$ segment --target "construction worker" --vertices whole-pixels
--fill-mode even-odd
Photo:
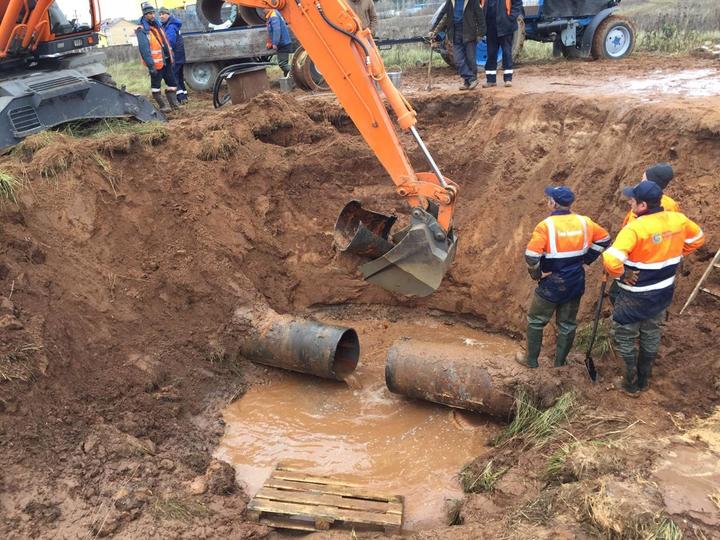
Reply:
[[[438,32],[446,32],[448,39],[453,44],[453,57],[458,73],[463,80],[462,90],[472,90],[478,86],[476,57],[477,41],[486,35],[486,25],[482,7],[478,0],[446,0],[443,14],[436,22],[428,36],[430,43],[434,43]]]
[[[143,63],[147,66],[150,76],[152,94],[160,108],[161,112],[168,112],[170,109],[163,99],[160,91],[163,79],[166,85],[165,95],[172,109],[178,109],[177,93],[177,84],[173,70],[173,55],[172,48],[162,27],[156,19],[154,6],[148,2],[142,2],[141,7],[143,16],[139,21],[135,32],[138,40],[138,47]]]
[[[674,291],[676,269],[683,257],[703,245],[705,238],[699,226],[681,213],[664,210],[661,204],[662,190],[657,183],[644,181],[631,188],[625,188],[622,193],[628,198],[633,214],[638,217],[621,230],[611,247],[603,253],[604,268],[610,276],[618,278],[619,294],[614,303],[613,322],[616,346],[625,363],[625,376],[620,388],[633,397],[648,387],[653,364],[660,344],[661,326],[665,311],[671,303]]]
[[[659,163],[646,168],[642,181],[651,181],[655,183],[664,191],[669,183],[674,177],[674,172],[672,166],[667,163]],[[661,205],[664,210],[678,212],[680,211],[679,205],[670,197],[663,193],[661,200]],[[633,220],[637,217],[632,210],[629,210],[622,224],[623,227]]]
[[[188,95],[184,80],[184,72],[185,56],[184,41],[181,29],[183,22],[178,18],[171,15],[168,8],[162,7],[159,10],[161,24],[173,52],[173,71],[177,84],[177,91],[176,93],[178,102],[182,104],[188,101]]]
[[[566,186],[545,188],[550,215],[535,227],[525,253],[525,259],[531,278],[539,282],[528,312],[527,354],[518,353],[516,360],[527,367],[537,368],[544,328],[555,312],[558,332],[554,366],[559,367],[565,365],[567,356],[573,344],[577,326],[576,317],[585,286],[585,275],[583,264],[592,264],[610,243],[610,236],[605,229],[585,216],[573,213],[570,208],[575,199],[574,193]]]
[[[275,51],[277,56],[278,64],[283,72],[283,76],[287,78],[290,71],[290,55],[293,51],[292,43],[287,25],[278,10],[271,9],[264,9],[266,20],[267,32],[268,34],[266,47]]]
[[[503,80],[506,87],[512,86],[513,72],[512,52],[513,36],[518,27],[517,18],[522,13],[523,5],[522,0],[480,0],[480,4],[483,6],[487,23],[487,60],[485,66],[486,81],[482,87],[493,87],[497,85],[497,64],[498,50],[502,51]]]
[[[377,32],[378,17],[377,16],[373,0],[348,0],[348,4],[359,18],[364,28],[369,28],[373,36],[376,36]]]

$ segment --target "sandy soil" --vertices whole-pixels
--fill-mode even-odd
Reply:
[[[252,385],[272,377],[274,372],[235,357],[229,321],[235,307],[261,302],[282,313],[305,314],[321,307],[346,305],[393,306],[427,315],[449,315],[488,330],[520,337],[532,288],[521,257],[532,226],[545,215],[541,188],[551,181],[569,184],[578,193],[577,209],[616,232],[626,210],[619,188],[638,179],[648,162],[672,161],[678,175],[668,191],[705,230],[709,243],[685,262],[664,337],[653,389],[632,401],[605,388],[621,367],[611,358],[598,361],[602,384],[580,389],[583,406],[599,415],[622,414],[632,427],[620,450],[608,450],[611,465],[569,471],[559,483],[542,480],[544,454],[519,447],[499,447],[496,458],[510,468],[494,495],[469,495],[462,509],[465,525],[420,533],[419,538],[590,537],[613,532],[628,537],[643,524],[622,525],[627,510],[606,504],[608,500],[644,501],[648,515],[670,514],[689,537],[718,537],[718,510],[702,487],[692,488],[705,506],[691,510],[685,502],[683,473],[665,474],[669,462],[717,463],[717,416],[697,425],[692,418],[710,416],[720,394],[720,360],[715,353],[718,301],[702,295],[683,317],[677,312],[717,248],[720,217],[715,207],[720,179],[720,115],[717,98],[657,90],[624,91],[611,83],[689,69],[717,70],[717,62],[639,57],[618,63],[564,63],[520,68],[515,88],[469,93],[452,90],[453,77],[446,69],[436,80],[448,88],[426,93],[421,69],[406,78],[421,130],[443,171],[461,185],[456,222],[460,237],[457,259],[439,292],[424,301],[399,298],[362,282],[351,258],[334,253],[331,228],[345,201],[358,197],[375,210],[405,212],[389,180],[340,107],[328,96],[264,94],[249,104],[213,111],[203,105],[176,115],[165,129],[149,135],[110,135],[85,140],[64,135],[39,136],[0,160],[0,167],[27,179],[17,204],[5,203],[0,213],[0,529],[4,537],[71,538],[115,535],[134,538],[265,537],[270,531],[242,520],[245,497],[227,466],[210,459],[224,428],[219,412]],[[582,317],[589,318],[600,270],[590,270]],[[588,500],[588,505],[553,504],[553,512],[515,512],[531,503]],[[414,165],[424,171],[421,156],[402,135]]]

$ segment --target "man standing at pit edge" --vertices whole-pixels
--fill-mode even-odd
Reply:
[[[635,396],[648,387],[654,361],[658,351],[661,335],[661,323],[674,295],[676,270],[683,257],[703,245],[705,239],[702,231],[698,225],[681,213],[667,211],[661,206],[662,190],[658,184],[648,181],[644,181],[631,188],[625,188],[622,193],[628,198],[633,214],[638,217],[621,230],[612,246],[603,253],[604,268],[611,277],[618,278],[619,294],[614,302],[613,321],[616,346],[625,363],[625,376],[621,387],[628,395]]]
[[[506,87],[512,86],[513,72],[512,49],[514,32],[518,29],[517,19],[522,12],[523,7],[522,0],[479,0],[484,10],[487,23],[487,61],[485,67],[486,81],[483,86],[485,88],[497,86],[497,61],[498,51],[502,50],[503,79]]]
[[[567,187],[546,187],[544,193],[548,196],[547,204],[552,214],[536,226],[526,249],[525,258],[531,278],[539,282],[528,313],[527,354],[518,353],[516,360],[526,367],[537,368],[544,328],[555,312],[558,331],[554,366],[559,367],[564,366],[574,341],[577,325],[576,317],[585,287],[585,275],[583,264],[588,265],[595,261],[610,243],[610,236],[605,229],[585,216],[573,213],[570,209],[576,195]]]
[[[348,4],[358,17],[360,20],[364,28],[370,29],[372,36],[375,37],[377,32],[378,17],[377,16],[373,0],[348,0]]]
[[[266,48],[274,50],[276,53],[278,64],[282,71],[285,78],[287,78],[290,71],[290,55],[293,51],[292,44],[288,28],[286,23],[279,12],[274,9],[264,9],[266,19],[267,37]]]
[[[178,18],[171,15],[168,8],[162,7],[159,10],[161,23],[173,52],[173,71],[177,84],[177,99],[179,103],[184,103],[188,101],[188,95],[184,80],[184,72],[185,56],[184,41],[181,29],[183,22]]]
[[[163,79],[167,85],[165,93],[171,108],[176,110],[179,106],[177,99],[177,84],[173,70],[173,53],[164,30],[156,19],[154,6],[148,2],[142,2],[141,7],[143,16],[139,21],[135,32],[138,40],[138,46],[142,61],[149,71],[152,95],[160,107],[161,112],[169,112],[170,109],[163,99],[161,93],[161,87]]]
[[[453,46],[453,57],[458,73],[464,81],[461,90],[472,90],[478,86],[476,57],[477,41],[485,35],[486,31],[485,19],[482,8],[478,0],[446,0],[443,13],[431,30],[428,39],[431,44],[435,42],[437,33],[443,31],[447,33],[448,39]]]

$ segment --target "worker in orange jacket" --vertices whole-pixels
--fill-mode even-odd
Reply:
[[[161,24],[156,18],[155,7],[148,2],[142,2],[141,7],[143,16],[139,21],[135,32],[138,40],[138,47],[143,64],[147,67],[150,77],[151,92],[159,107],[162,112],[168,112],[171,108],[176,110],[179,106],[177,98],[177,82],[173,68],[174,57],[173,51]],[[165,92],[170,108],[164,101],[161,94],[161,84],[164,79],[166,86]]]
[[[573,213],[570,209],[575,197],[570,187],[546,187],[547,202],[552,214],[536,226],[526,249],[525,258],[530,276],[538,282],[528,314],[527,354],[519,353],[515,360],[528,367],[537,368],[544,328],[555,312],[558,333],[555,357],[555,367],[563,366],[574,342],[577,325],[576,317],[585,286],[585,275],[583,266],[593,263],[610,243],[610,236],[605,229],[585,216]]]
[[[631,188],[626,188],[622,191],[629,200],[632,211],[637,217],[621,230],[611,247],[603,253],[604,268],[609,275],[618,279],[619,294],[614,303],[613,322],[616,346],[625,363],[625,376],[621,387],[628,394],[634,396],[648,387],[654,361],[660,344],[661,326],[665,312],[671,303],[674,292],[676,270],[683,257],[703,245],[705,238],[699,226],[681,213],[668,211],[661,206],[662,190],[655,182],[644,181]]]

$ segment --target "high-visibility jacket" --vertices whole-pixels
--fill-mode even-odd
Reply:
[[[663,194],[661,200],[661,205],[665,211],[669,211],[676,212],[680,212],[680,208],[676,201],[667,195]],[[622,227],[624,227],[629,223],[637,218],[636,214],[631,210],[626,214],[623,222]]]
[[[621,230],[611,247],[603,253],[604,267],[611,277],[621,277],[626,270],[638,272],[637,281],[633,286],[620,280],[617,282],[621,290],[613,314],[614,320],[620,324],[629,324],[655,317],[670,305],[674,291],[676,269],[683,257],[703,245],[705,238],[701,228],[682,213],[666,211],[659,209],[638,217]]]
[[[541,279],[535,293],[552,303],[565,303],[584,294],[585,280],[583,264],[591,264],[604,250],[610,243],[610,237],[607,231],[588,217],[565,210],[557,210],[535,227],[525,253],[526,261],[531,272],[550,272],[551,276]]]
[[[162,70],[165,65],[165,61],[173,62],[174,61],[172,48],[162,27],[154,20],[152,24],[142,17],[136,30],[136,35],[138,39],[138,46],[141,57],[142,63],[148,67],[151,63],[156,70]]]

